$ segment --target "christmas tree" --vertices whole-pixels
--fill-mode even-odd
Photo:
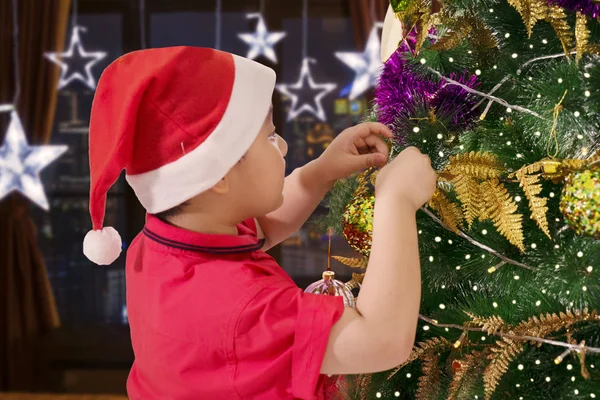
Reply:
[[[407,33],[383,67],[369,119],[389,125],[396,135],[391,147],[392,157],[407,146],[416,146],[431,159],[439,177],[438,189],[429,204],[418,212],[423,289],[420,321],[415,348],[407,362],[394,370],[356,378],[357,387],[349,396],[356,399],[580,399],[600,398],[600,108],[600,2],[589,0],[445,0],[440,10],[432,13],[431,0],[390,0],[396,23],[403,25]],[[378,171],[367,171],[363,175],[337,183],[328,200],[329,214],[324,221],[347,239],[360,255],[355,258],[333,257],[356,271],[347,287],[358,288],[369,256],[375,197],[372,184]]]

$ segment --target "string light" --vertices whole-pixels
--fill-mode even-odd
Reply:
[[[570,364],[567,365],[567,370],[572,370],[573,368],[574,367]]]
[[[401,392],[397,391],[394,393],[395,397],[400,397],[400,393]]]
[[[497,302],[493,302],[492,304],[494,308],[497,308],[498,306]]]
[[[521,364],[519,364],[517,368],[520,370],[523,370],[524,368],[525,367]]]
[[[420,130],[420,128],[418,127],[414,127],[413,130],[413,132],[418,133]]]
[[[558,84],[563,83],[563,79],[562,78],[558,78],[558,83],[560,83]]]
[[[521,279],[520,278],[519,275],[514,275],[514,279],[517,280]]]
[[[590,91],[588,90],[587,89],[584,93],[585,97],[590,97],[591,95]]]
[[[443,310],[444,309],[447,307],[443,304],[441,304],[440,303],[439,308]]]
[[[567,349],[557,357],[554,359],[554,363],[557,365],[561,363],[564,359],[571,351],[571,349]],[[567,368],[568,370],[572,369],[572,365],[568,363]]]
[[[466,260],[469,260],[471,257],[470,253],[469,255],[468,253],[465,257]]]
[[[516,304],[516,300],[512,300],[512,303],[513,305]]]
[[[546,382],[550,382],[551,380],[551,378],[549,377],[544,378],[546,379]]]
[[[593,267],[592,266],[588,266],[586,270],[587,270],[587,272],[591,273],[593,271]]]
[[[406,376],[407,378],[411,378],[412,375],[409,373],[407,373]]]
[[[449,57],[449,62],[453,63],[452,62],[454,61],[453,57]]]
[[[377,392],[376,395],[377,398],[381,398],[382,396],[383,395],[379,392]]]
[[[459,348],[467,333],[467,331],[463,331],[463,332],[458,340],[454,343],[454,347],[457,348]]]
[[[517,53],[513,53],[512,56],[513,59],[515,59],[519,56],[518,55]]]
[[[426,64],[426,59],[425,58],[421,58],[420,61],[421,64]]]
[[[541,305],[541,301],[539,300],[538,301],[537,300],[535,304],[537,304],[535,305],[539,307]]]
[[[583,257],[583,252],[579,251],[577,254],[577,255],[579,258]]]
[[[549,194],[551,198],[554,198],[555,197],[555,193],[554,192],[550,192],[550,194]]]
[[[583,286],[582,289],[583,291],[587,291],[587,287],[585,286]]]
[[[539,359],[535,361],[536,366],[537,365],[540,365],[541,363],[541,362]]]
[[[543,39],[542,42],[543,44],[547,44],[549,42],[545,39]]]
[[[431,328],[427,325],[424,325],[423,328],[424,331],[427,331]]]
[[[479,76],[480,74],[481,76],[481,72],[482,73],[480,69],[477,69],[475,72],[475,74]]]

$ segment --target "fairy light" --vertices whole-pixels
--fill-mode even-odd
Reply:
[[[547,44],[549,42],[545,39],[543,39],[542,42],[543,44]]]
[[[577,135],[577,139],[582,140],[583,139],[583,135],[579,134]]]
[[[484,229],[480,232],[484,235],[487,235],[488,231],[485,229]]]
[[[587,286],[583,286],[582,289],[583,291],[587,291]]]
[[[514,279],[517,280],[521,279],[520,278],[520,276],[518,275],[514,275]]]
[[[516,300],[512,300],[512,303],[513,305],[516,304]]]
[[[538,358],[535,362],[536,365],[540,365],[541,363],[541,362]]]
[[[575,117],[579,117],[580,116],[580,112],[579,111],[575,111],[574,114]]]
[[[537,137],[539,137],[541,134],[541,132],[539,131],[537,131],[533,134]]]
[[[542,292],[544,294],[546,294],[547,290],[545,289],[543,289]]]
[[[439,308],[443,310],[447,307],[443,304],[440,304],[439,307]]]
[[[520,202],[522,200],[520,196],[516,196],[515,199],[516,202]],[[510,142],[507,142],[508,145]]]
[[[495,272],[497,269],[494,265],[492,268],[491,266],[488,270],[488,274],[489,272],[490,274]]]
[[[573,368],[574,367],[570,364],[569,364],[566,366],[567,370],[572,370]]]
[[[464,339],[467,333],[467,331],[463,331],[463,332],[460,337],[454,344],[454,348],[459,348],[461,346],[462,342]]]
[[[517,53],[513,53],[512,56],[513,59],[515,59],[519,56],[518,55]]]
[[[446,287],[446,285],[442,285],[441,288],[441,289],[445,289]]]
[[[596,395],[594,393],[590,393],[590,397],[592,398],[596,398]]]
[[[572,376],[571,379],[572,382],[575,382],[576,379],[575,376]]]
[[[418,133],[420,130],[420,128],[418,127],[414,127],[413,130],[414,133]]]
[[[377,398],[381,398],[382,396],[383,395],[379,392],[377,392],[376,395]]]
[[[448,242],[451,246],[453,243],[453,241],[452,240],[448,240]]]
[[[444,157],[444,153],[441,151],[438,153],[440,157]]]
[[[430,262],[433,262],[434,261],[434,257],[432,256],[430,256],[429,259]]]
[[[585,74],[584,72],[584,76],[585,78],[589,78],[592,76],[590,74],[586,72]]]
[[[583,257],[584,253],[583,255],[583,252],[579,251],[577,254],[577,255],[579,258]]]
[[[532,45],[531,43],[529,46],[530,49],[533,49],[534,47],[533,43]]]
[[[506,110],[507,113],[512,113],[512,108],[508,107]]]
[[[453,61],[454,63],[454,61],[453,57],[449,57],[448,61],[452,63]]]
[[[551,198],[554,198],[555,197],[555,193],[554,192],[550,192],[550,194],[549,194]]]
[[[438,133],[437,138],[441,140],[442,138],[443,140],[443,135],[441,134],[439,134]]]
[[[519,158],[523,158],[524,157],[523,154],[517,153],[516,157]]]
[[[426,59],[425,58],[421,58],[420,61],[421,64],[426,64]]]
[[[509,38],[510,37],[510,33],[506,33],[504,36],[506,37],[504,38]]]
[[[560,267],[560,265],[556,264],[555,267],[555,268],[557,271]]]
[[[539,300],[538,301],[537,300],[535,304],[537,304],[535,305],[539,307],[541,305],[541,301]]]
[[[538,93],[536,97],[539,99],[542,97],[541,94]]]
[[[456,266],[456,270],[460,270],[461,268],[461,266]]]
[[[466,260],[469,260],[471,257],[470,253],[469,255],[468,253],[465,257]]]
[[[525,367],[521,364],[519,364],[517,368],[522,371],[524,368]]]
[[[590,97],[591,95],[590,91],[588,90],[587,89],[584,93],[585,97]]]
[[[592,266],[588,266],[586,269],[588,273],[591,273],[593,271],[593,267]]]
[[[557,365],[561,363],[564,359],[571,351],[571,349],[567,349],[557,357],[554,359],[554,363]],[[567,368],[568,370],[572,369],[572,365],[568,363]]]
[[[559,84],[562,83],[563,83],[563,79],[562,78],[558,78],[558,80],[557,80]]]
[[[566,292],[567,295],[570,295],[570,291],[568,289]]]
[[[497,69],[497,65],[495,65],[494,64],[493,69]]]
[[[485,335],[484,337],[483,335],[481,338],[482,341],[485,341],[486,339]]]
[[[474,291],[477,291],[478,290],[478,286],[476,285],[474,285],[473,288]]]
[[[447,332],[449,332],[449,328],[446,327],[445,330]]]
[[[400,397],[400,393],[401,392],[397,391],[394,393],[395,397]]]
[[[406,376],[407,378],[411,378],[412,375],[409,373],[407,373]]]
[[[430,327],[428,325],[424,325],[423,328],[424,331],[429,331]]]
[[[506,143],[509,147],[512,143],[511,141],[507,141]]]
[[[561,246],[557,244],[553,247],[555,247],[555,249],[559,249],[560,247]],[[559,222],[558,218],[557,221],[558,222]]]
[[[493,302],[492,304],[494,308],[497,308],[498,307],[498,303],[497,302]]]
[[[479,76],[480,74],[481,76],[481,72],[482,73],[480,69],[477,69],[475,72],[475,74]]]
[[[438,243],[441,242],[441,238],[440,237],[437,237],[434,239],[436,243],[437,241]]]
[[[574,394],[577,395],[579,394],[579,390],[578,389],[574,389]]]

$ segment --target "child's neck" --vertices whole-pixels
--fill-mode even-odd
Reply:
[[[232,235],[238,235],[237,224],[227,221],[221,220],[218,216],[201,214],[202,213],[185,213],[174,217],[173,217],[170,223],[175,226],[195,232],[207,234]]]

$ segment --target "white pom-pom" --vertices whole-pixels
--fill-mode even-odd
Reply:
[[[122,249],[122,244],[121,237],[115,229],[111,227],[105,227],[101,230],[93,230],[88,232],[84,238],[83,247],[83,253],[88,259],[98,265],[109,265],[119,257]]]

